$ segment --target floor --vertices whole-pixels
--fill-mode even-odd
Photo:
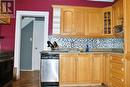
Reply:
[[[21,78],[19,80],[15,81],[12,82],[14,83],[8,86],[9,87],[42,87],[40,85],[39,76],[39,72],[37,71],[33,72],[29,71],[27,72],[21,72]]]
[[[40,85],[39,76],[39,72],[37,71],[33,72],[21,72],[21,78],[17,81],[13,81],[13,84],[12,84],[7,87],[42,87]],[[103,86],[93,86],[96,87],[105,87]],[[89,87],[91,86],[86,86]]]

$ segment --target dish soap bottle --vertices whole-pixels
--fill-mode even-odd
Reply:
[[[89,52],[89,47],[90,46],[86,45],[86,50],[84,51]]]

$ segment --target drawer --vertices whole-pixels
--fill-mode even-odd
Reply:
[[[120,56],[113,56],[110,58],[110,62],[121,63],[119,64],[124,64],[124,58]]]
[[[119,70],[124,71],[124,64],[115,63],[111,63],[110,68],[111,69],[115,69]]]
[[[110,77],[110,87],[126,87],[124,86],[125,82],[124,79],[120,79],[112,77]]]
[[[115,73],[123,75],[124,73],[125,72],[120,69],[112,69],[114,68],[110,69],[110,74],[113,73]]]
[[[113,72],[111,73],[110,74],[110,78],[115,78],[120,80],[124,80],[125,76],[124,73],[117,73]]]

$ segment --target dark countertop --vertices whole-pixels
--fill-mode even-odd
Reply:
[[[0,61],[2,61],[10,59],[14,56],[14,52],[8,51],[9,52],[5,51],[7,52],[0,52]]]

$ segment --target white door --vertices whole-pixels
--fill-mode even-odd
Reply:
[[[33,61],[32,68],[34,70],[40,70],[40,53],[44,48],[44,26],[45,28],[44,24],[45,22],[43,17],[40,18],[36,17],[34,21],[34,25],[33,36],[33,51],[32,49],[33,53],[32,56],[33,60],[32,63]]]

